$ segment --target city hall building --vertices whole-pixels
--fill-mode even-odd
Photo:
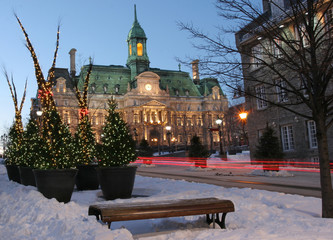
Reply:
[[[135,9],[134,21],[127,37],[128,51],[124,54],[128,55],[126,66],[116,65],[93,65],[90,77],[88,97],[89,105],[89,115],[97,140],[99,142],[108,107],[107,100],[113,98],[118,102],[118,109],[127,123],[134,139],[139,142],[145,138],[151,145],[160,146],[172,144],[177,145],[188,145],[192,136],[197,135],[201,138],[202,142],[209,147],[217,147],[219,140],[218,131],[210,131],[218,127],[215,121],[219,118],[223,118],[225,112],[228,108],[228,101],[221,88],[216,78],[199,78],[198,61],[192,61],[193,79],[188,72],[169,70],[164,70],[157,68],[151,68],[147,49],[147,36],[138,21]],[[56,68],[53,92],[58,110],[63,120],[70,127],[71,133],[75,132],[78,122],[78,105],[72,83],[77,81],[82,88],[89,65],[83,66],[80,73],[76,74],[75,63],[75,49],[70,49],[70,71],[66,68]],[[32,114],[34,115],[40,107],[38,98],[32,100]]]

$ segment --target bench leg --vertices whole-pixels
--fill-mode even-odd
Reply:
[[[108,226],[108,229],[112,228],[111,227],[111,222],[107,222]]]
[[[215,219],[215,214],[212,214],[212,217],[209,216],[209,214],[206,214],[206,221],[209,225],[210,224],[213,222],[213,226],[215,229],[215,222],[223,229],[227,228],[225,226],[225,222],[226,214],[228,213],[222,213],[222,217],[220,221],[219,213],[216,213],[216,217]]]

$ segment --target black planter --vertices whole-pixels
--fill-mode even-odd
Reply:
[[[19,169],[17,165],[6,165],[6,166],[8,177],[9,180],[14,181],[18,183],[21,183]]]
[[[76,177],[76,182],[77,190],[94,190],[98,189],[99,185],[99,183],[96,169],[97,165],[77,165],[78,173]]]
[[[74,188],[76,176],[78,171],[77,169],[60,169],[44,170],[34,169],[33,172],[35,176],[36,183],[38,191],[42,193],[45,197],[50,199],[54,198],[60,202],[66,203],[70,201]]]
[[[21,180],[21,184],[25,185],[26,186],[30,185],[31,186],[36,186],[36,183],[35,178],[33,173],[33,169],[29,167],[24,167],[20,166],[19,168],[19,172]]]
[[[111,200],[119,198],[131,198],[135,179],[136,171],[137,167],[133,166],[128,167],[115,167],[97,168],[98,177],[104,197],[108,200]]]

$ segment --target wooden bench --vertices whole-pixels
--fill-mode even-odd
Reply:
[[[117,221],[123,221],[145,219],[160,218],[175,217],[206,214],[206,220],[209,225],[213,222],[214,229],[216,222],[221,228],[225,228],[225,220],[227,212],[234,212],[234,205],[232,201],[228,200],[222,200],[215,198],[203,198],[201,199],[193,199],[173,200],[157,202],[151,202],[147,201],[145,202],[114,204],[101,204],[89,206],[88,214],[96,216],[97,220],[101,220],[102,222],[107,223],[109,228],[111,227],[111,223]],[[223,214],[221,220],[219,214]]]

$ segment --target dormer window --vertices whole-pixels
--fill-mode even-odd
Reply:
[[[175,91],[176,96],[179,96],[179,90],[177,88]]]
[[[55,88],[56,86],[56,92],[65,93],[66,91],[66,79],[65,79],[61,77],[57,79],[57,82]]]
[[[189,90],[187,88],[185,91],[185,95],[188,96],[189,96]]]
[[[138,43],[137,46],[137,56],[142,56],[143,54],[143,47],[142,43]]]
[[[103,86],[103,90],[104,94],[106,94],[108,90],[108,84],[104,84]]]
[[[120,85],[118,84],[116,84],[115,87],[115,93],[118,94],[119,92]]]
[[[92,83],[90,87],[91,89],[91,93],[95,93],[96,91],[96,85],[94,82],[93,85]]]

